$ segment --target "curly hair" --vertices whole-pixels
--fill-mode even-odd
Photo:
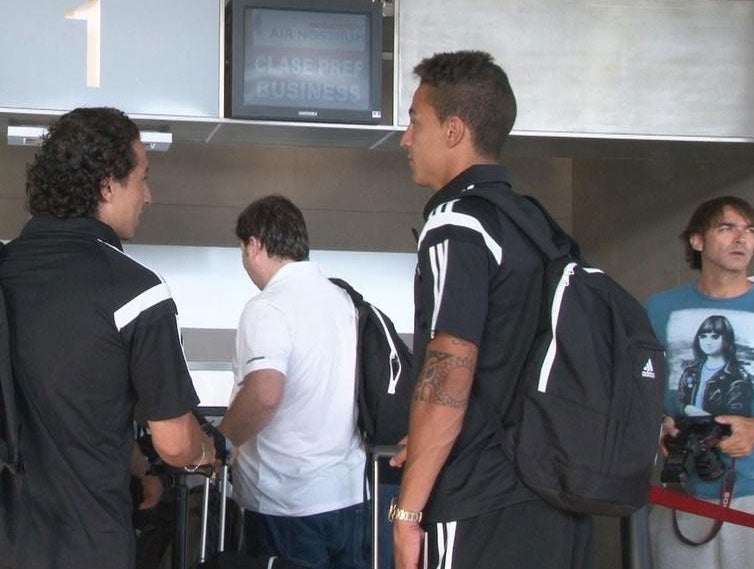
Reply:
[[[441,122],[453,115],[460,117],[471,129],[476,150],[487,157],[499,159],[504,144],[514,124],[517,112],[516,100],[506,73],[493,60],[491,54],[480,51],[459,51],[447,53],[438,53],[421,61],[413,70],[422,83],[434,87],[429,94],[431,104]]]
[[[705,201],[699,205],[693,213],[686,227],[679,237],[685,248],[685,257],[690,269],[700,270],[702,266],[701,253],[692,248],[689,240],[691,236],[696,234],[703,235],[723,217],[725,207],[731,208],[751,223],[754,223],[754,208],[744,199],[734,196],[724,196]]]
[[[279,195],[268,195],[253,202],[246,207],[238,217],[236,227],[236,235],[244,243],[248,243],[250,238],[255,237],[260,241],[269,256],[296,261],[303,261],[309,258],[309,245],[307,229],[301,211],[288,199]]]
[[[112,176],[116,181],[124,180],[136,165],[132,145],[140,137],[139,128],[120,109],[104,108],[78,108],[60,117],[51,127],[33,161],[27,169],[26,189],[28,210],[32,215],[47,214],[60,218],[79,217],[94,217],[99,206],[102,181]]]

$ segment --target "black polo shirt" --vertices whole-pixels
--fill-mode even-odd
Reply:
[[[129,487],[129,467],[133,444],[133,422],[174,418],[198,405],[179,339],[176,307],[163,280],[155,273],[124,254],[118,237],[109,226],[91,218],[60,219],[39,215],[28,222],[19,237],[4,247],[0,278],[7,306],[13,369],[20,400],[19,405],[24,429],[22,447],[31,502],[32,525],[25,556],[29,567],[62,569],[87,567],[127,569],[134,565],[134,548]]]
[[[535,334],[540,306],[543,271],[541,256],[511,222],[499,213],[491,203],[479,197],[463,197],[463,190],[481,184],[494,189],[495,184],[510,185],[507,173],[502,166],[479,165],[469,168],[432,196],[424,210],[426,221],[418,245],[418,263],[415,281],[415,316],[414,353],[419,359],[418,371],[423,366],[427,344],[436,332],[444,332],[474,343],[479,350],[473,390],[461,432],[438,478],[425,509],[425,519],[430,522],[461,520],[519,502],[536,498],[518,479],[500,444],[487,412],[481,405],[481,397],[487,399],[497,411],[506,409]]]

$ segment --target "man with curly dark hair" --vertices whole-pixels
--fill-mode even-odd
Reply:
[[[500,567],[550,569],[581,569],[593,567],[591,518],[555,509],[529,490],[518,477],[508,452],[502,445],[485,406],[491,406],[503,415],[515,393],[522,368],[533,343],[539,317],[544,269],[540,253],[515,225],[482,198],[464,195],[467,190],[507,191],[511,180],[498,161],[516,116],[516,101],[506,73],[483,51],[440,53],[422,61],[414,70],[420,81],[409,112],[410,123],[401,143],[408,155],[414,181],[435,191],[424,209],[426,222],[419,238],[415,293],[414,353],[419,371],[413,396],[407,447],[393,459],[394,466],[405,462],[399,497],[391,506],[397,568],[440,567],[447,569],[490,569]]]
[[[80,108],[63,115],[51,128],[28,171],[26,190],[31,217],[18,237],[3,249],[0,279],[7,306],[12,366],[22,426],[21,450],[25,463],[24,507],[29,520],[13,550],[4,550],[2,564],[39,569],[93,567],[109,569],[131,569],[134,564],[134,539],[131,522],[130,470],[134,451],[133,420],[150,427],[155,448],[165,461],[177,467],[214,462],[213,442],[203,433],[191,411],[198,403],[183,355],[176,322],[177,308],[163,279],[122,252],[121,240],[133,238],[144,206],[150,202],[147,155],[137,127],[123,112],[110,108]]]
[[[143,145],[135,145],[140,136],[138,127],[119,110],[103,108],[81,108],[62,116],[50,129],[41,151],[27,170],[26,190],[29,210],[32,215],[48,214],[58,218],[96,217],[101,203],[101,183],[111,177],[117,181],[125,181],[139,161],[143,171],[139,173],[144,178],[141,199],[141,205],[150,203],[151,195],[145,180],[148,166]],[[135,225],[128,234],[120,237],[127,239],[132,238]],[[133,208],[138,214],[142,208]]]

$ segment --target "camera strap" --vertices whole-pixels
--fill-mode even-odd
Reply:
[[[754,514],[732,508],[728,508],[693,497],[681,492],[656,485],[651,485],[648,498],[649,502],[655,505],[690,513],[747,527],[754,528]]]
[[[692,540],[683,534],[678,523],[678,508],[671,506],[673,509],[673,525],[674,531],[679,540],[685,544],[691,546],[699,546],[707,543],[716,537],[722,527],[724,520],[717,515],[702,514],[713,518],[714,522],[711,526],[707,534],[700,540]],[[736,459],[733,457],[730,467],[726,469],[722,477],[719,504],[718,508],[729,509],[733,494],[736,478]],[[709,506],[709,504],[700,500],[697,500]]]

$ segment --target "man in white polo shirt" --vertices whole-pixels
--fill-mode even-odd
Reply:
[[[367,568],[369,555],[365,535],[367,510],[363,500],[364,451],[356,427],[356,412],[354,395],[357,313],[347,294],[324,276],[316,264],[310,262],[306,226],[299,208],[282,196],[268,196],[251,203],[239,216],[235,232],[240,240],[244,267],[261,293],[250,300],[243,311],[238,328],[234,366],[236,383],[230,407],[219,427],[239,450],[233,466],[234,496],[246,510],[247,540],[254,555],[277,555],[309,568]]]

